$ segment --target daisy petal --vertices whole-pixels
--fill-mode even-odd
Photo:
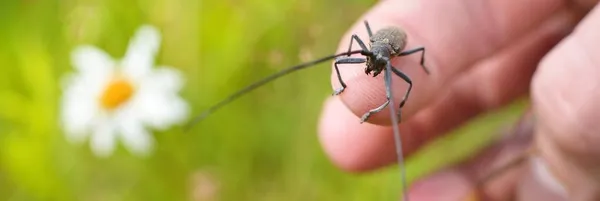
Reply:
[[[85,45],[75,48],[71,54],[71,60],[72,64],[81,74],[86,75],[106,75],[112,72],[114,66],[114,62],[112,58],[105,52],[93,46]]]
[[[142,120],[153,128],[160,130],[166,130],[171,126],[179,122],[183,122],[188,116],[189,107],[184,100],[173,95],[169,96],[165,96],[166,94],[153,93],[149,93],[144,95],[146,97],[137,101],[136,110],[141,114]]]
[[[160,66],[153,70],[148,76],[144,77],[141,81],[141,86],[146,88],[150,88],[166,92],[170,92],[175,93],[179,91],[183,85],[183,80],[184,82],[183,76],[180,71],[175,68],[164,66]]]
[[[148,25],[142,25],[136,32],[130,43],[126,54],[122,62],[124,72],[129,76],[136,79],[141,77],[150,71],[153,65],[155,55],[159,48],[161,40],[160,32],[155,27]]]
[[[176,93],[176,91],[168,91],[162,88],[158,85],[150,84],[143,84],[138,91],[137,95],[132,101],[133,108],[145,124],[149,124],[152,128],[164,130],[176,123],[184,121],[187,118],[189,110],[189,105],[181,98]]]
[[[112,123],[108,122],[104,122],[101,126],[98,126],[92,136],[91,141],[91,148],[93,152],[96,156],[102,157],[106,157],[112,154],[114,150],[116,133],[115,127]]]
[[[82,79],[81,76],[69,76],[64,79],[65,87],[63,96],[61,100],[61,122],[68,140],[73,143],[80,143],[84,140],[85,136],[93,122],[95,115],[99,109],[93,98],[93,96],[90,92],[89,88]]]
[[[141,156],[148,156],[151,150],[153,142],[153,138],[151,137],[149,132],[143,127],[142,122],[137,119],[131,117],[123,118],[120,122],[120,130],[122,133],[123,140],[126,147],[130,152],[135,153]]]

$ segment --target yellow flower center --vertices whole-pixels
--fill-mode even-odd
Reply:
[[[108,84],[100,98],[100,102],[101,106],[105,109],[110,110],[117,108],[130,99],[134,92],[134,88],[132,84],[127,80],[122,78],[114,79]]]

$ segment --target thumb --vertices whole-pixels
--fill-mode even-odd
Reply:
[[[548,176],[556,178],[558,188],[563,188],[570,200],[600,200],[600,140],[600,72],[600,39],[600,7],[596,6],[583,20],[576,28],[574,32],[563,41],[543,59],[532,81],[532,93],[534,112],[536,117],[535,142],[539,156],[537,164],[546,164]]]

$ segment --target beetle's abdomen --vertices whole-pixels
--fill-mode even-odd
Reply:
[[[379,45],[383,45],[391,47],[391,54],[398,54],[405,48],[406,44],[407,36],[405,32],[399,28],[390,26],[391,27],[386,27],[374,33],[370,39],[372,46]]]

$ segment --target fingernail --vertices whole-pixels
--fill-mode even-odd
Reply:
[[[409,196],[411,200],[445,201],[458,200],[465,197],[470,191],[471,187],[470,183],[460,172],[456,171],[449,170],[441,172],[417,182],[417,183],[413,185],[409,191]]]
[[[535,177],[539,182],[542,185],[550,190],[559,194],[566,197],[568,194],[565,187],[559,182],[556,178],[548,169],[547,163],[541,158],[539,157],[532,157],[531,160],[533,171]]]

